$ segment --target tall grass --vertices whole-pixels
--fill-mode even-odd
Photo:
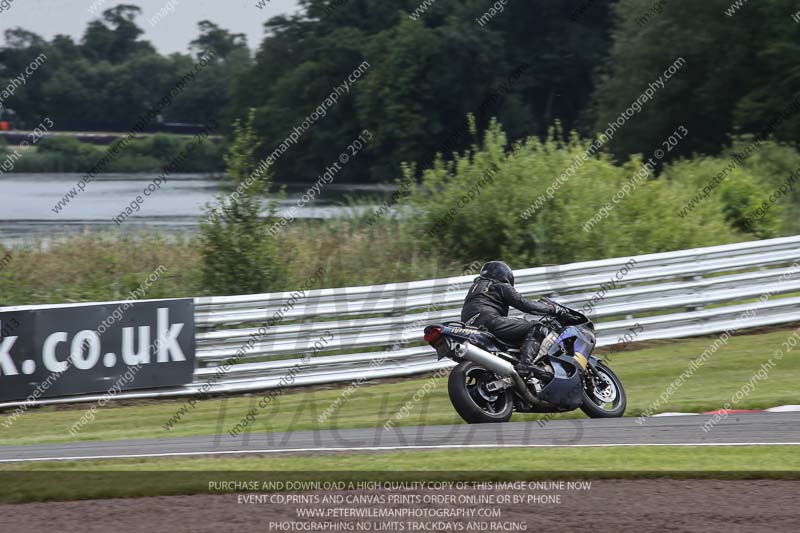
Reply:
[[[101,301],[125,299],[153,272],[163,265],[166,271],[147,293],[146,298],[186,297],[195,295],[199,287],[198,250],[191,240],[178,237],[167,239],[161,236],[145,234],[134,237],[87,233],[63,239],[28,244],[10,249],[11,261],[0,273],[0,306],[32,304]]]
[[[117,236],[101,233],[85,233],[66,238],[17,246],[8,250],[12,258],[0,272],[0,306],[118,300],[126,299],[150,274],[163,265],[166,271],[147,293],[146,298],[190,297],[215,294],[203,285],[201,249],[198,238],[153,235]],[[285,281],[274,287],[275,291],[292,290],[301,286],[323,265],[325,273],[313,288],[388,283],[460,275],[465,267],[456,261],[443,261],[436,255],[425,252],[394,222],[370,228],[359,227],[347,220],[297,221],[278,236],[278,255],[282,258],[287,274]],[[0,258],[6,254],[0,246]]]
[[[766,142],[690,212],[681,217],[678,211],[729,163],[732,151],[713,157],[700,156],[668,165],[656,176],[650,175],[587,232],[584,223],[616,194],[643,165],[639,155],[620,165],[602,153],[587,159],[542,207],[527,217],[521,216],[587,148],[589,143],[573,135],[564,140],[556,128],[547,139],[528,138],[511,148],[498,124],[490,126],[480,143],[451,162],[439,161],[423,174],[421,182],[389,212],[374,218],[352,209],[350,216],[320,221],[298,219],[277,231],[268,263],[275,264],[282,273],[265,286],[271,291],[296,290],[322,268],[315,287],[367,285],[460,275],[472,262],[503,258],[517,268],[656,252],[790,234],[800,230],[797,218],[800,194],[795,184],[751,227],[741,222],[796,170],[800,169],[800,156],[793,147]],[[203,281],[209,248],[203,256],[200,237],[113,236],[106,234],[85,234],[11,249],[11,261],[0,270],[0,306],[10,305],[123,299],[162,264],[167,271],[146,296],[156,298],[247,292],[250,285],[236,280],[249,275],[248,268],[230,271],[235,273],[219,291]],[[236,262],[235,253],[243,240],[235,232],[225,251]],[[464,203],[464,194],[471,190],[480,192]],[[214,266],[225,271],[224,260]],[[414,176],[409,165],[405,179]],[[258,265],[257,253],[249,264]]]

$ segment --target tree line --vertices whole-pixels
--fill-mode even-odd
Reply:
[[[278,181],[307,181],[336,159],[349,140],[365,129],[375,133],[367,152],[347,165],[339,179],[350,181],[396,181],[403,163],[413,164],[418,172],[433,166],[438,153],[448,160],[479,142],[467,126],[471,114],[480,133],[497,117],[510,141],[533,136],[544,139],[552,130],[595,138],[680,57],[686,63],[603,148],[620,162],[637,153],[650,154],[681,125],[693,133],[667,153],[664,162],[695,154],[720,155],[738,135],[767,133],[776,140],[795,143],[800,133],[800,116],[793,114],[770,126],[797,94],[800,69],[800,33],[792,15],[797,9],[793,0],[751,2],[729,15],[729,0],[535,0],[508,3],[483,25],[475,22],[492,4],[484,0],[439,0],[418,13],[419,0],[302,0],[298,14],[274,17],[265,23],[265,36],[253,55],[244,36],[203,20],[187,54],[161,55],[141,35],[139,7],[122,4],[104,11],[99,19],[91,22],[79,42],[61,34],[48,41],[19,27],[6,32],[7,45],[0,53],[0,74],[12,79],[38,54],[45,53],[48,61],[5,105],[15,110],[19,124],[36,123],[47,115],[62,129],[127,131],[204,53],[213,52],[215,59],[154,122],[231,124],[254,107],[259,156],[267,156],[364,60],[372,67],[273,168]]]

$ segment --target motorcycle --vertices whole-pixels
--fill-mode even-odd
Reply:
[[[544,299],[565,311],[569,325],[565,325],[550,315],[541,320],[551,331],[542,342],[540,350],[534,359],[535,371],[525,379],[513,368],[519,361],[519,348],[505,344],[485,329],[453,321],[427,326],[424,330],[424,340],[437,350],[438,361],[446,357],[458,363],[449,376],[448,391],[451,402],[458,413],[468,423],[507,422],[515,411],[522,413],[560,413],[580,409],[591,418],[607,418],[622,417],[626,407],[626,394],[620,380],[604,362],[591,354],[597,342],[593,323],[585,315],[544,297]]]

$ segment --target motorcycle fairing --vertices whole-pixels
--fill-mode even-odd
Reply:
[[[595,335],[585,328],[576,326],[568,326],[558,337],[548,351],[546,359],[552,367],[554,372],[554,378],[544,386],[539,395],[542,400],[558,406],[560,410],[570,411],[578,407],[583,403],[583,375],[588,365],[596,365],[596,358],[584,354],[591,354],[596,341]]]
[[[505,351],[510,348],[503,344],[488,331],[474,327],[468,326],[456,326],[442,325],[442,335],[449,336],[465,340],[488,351],[494,352]]]
[[[539,395],[540,399],[557,406],[559,410],[570,411],[580,406],[583,402],[583,367],[572,355],[548,355],[548,361],[554,370],[554,376],[542,389]]]
[[[596,342],[596,338],[595,334],[586,328],[579,326],[568,326],[558,337],[548,351],[548,355],[553,355],[561,350],[562,346],[567,348],[566,353],[573,353],[590,354],[594,349]]]

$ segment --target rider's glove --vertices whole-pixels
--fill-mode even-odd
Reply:
[[[572,314],[564,309],[559,307],[555,311],[554,315],[558,321],[565,325],[569,325],[575,320]]]

